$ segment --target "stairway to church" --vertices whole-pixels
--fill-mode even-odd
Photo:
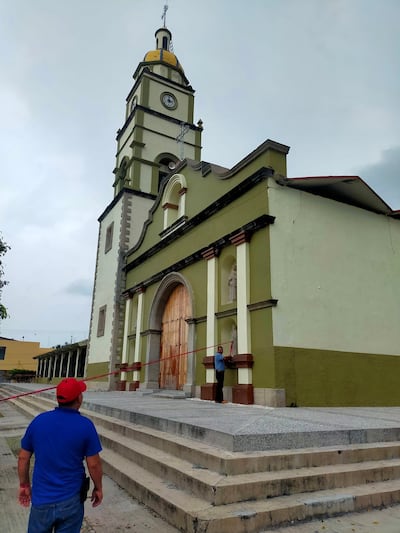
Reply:
[[[301,449],[242,452],[234,452],[191,439],[128,422],[91,410],[81,409],[82,414],[89,416],[96,425],[104,448],[102,455],[105,473],[139,501],[151,508],[170,524],[184,532],[195,533],[261,532],[275,526],[400,503],[400,442],[389,442],[346,445]],[[16,407],[31,417],[54,406],[54,401],[40,394],[11,400]],[[2,388],[12,394],[15,389],[8,385]]]

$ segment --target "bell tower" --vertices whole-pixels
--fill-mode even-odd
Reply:
[[[137,242],[149,212],[159,192],[163,178],[171,173],[180,159],[188,158],[200,161],[202,125],[201,120],[196,126],[193,122],[194,108],[194,92],[172,48],[172,34],[165,25],[166,8],[164,8],[164,26],[155,32],[155,48],[146,53],[133,74],[134,83],[126,99],[124,123],[117,132],[117,149],[113,183],[113,199],[100,216],[100,222],[91,315],[86,378],[113,372],[120,361],[125,306],[121,296],[125,286],[125,279],[123,270],[125,253]],[[96,383],[96,388],[113,389],[116,381],[110,377]]]
[[[134,84],[126,99],[125,122],[117,134],[117,151],[114,187],[115,197],[123,188],[148,194],[157,195],[162,177],[170,173],[182,155],[179,137],[184,127],[186,133],[183,140],[184,148],[183,157],[200,161],[202,126],[193,124],[194,102],[194,91],[185,75],[183,68],[172,50],[172,34],[165,26],[155,32],[156,48],[146,53],[133,74]]]

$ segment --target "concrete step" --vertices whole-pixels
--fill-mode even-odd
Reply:
[[[218,472],[225,475],[232,475],[247,474],[264,471],[277,471],[340,464],[396,459],[400,456],[400,442],[390,442],[336,446],[328,446],[321,448],[308,448],[300,449],[260,451],[246,453],[240,452],[232,452],[192,440],[121,420],[81,408],[82,413],[90,417],[98,427],[103,427],[112,431],[115,435],[119,434],[127,437],[133,442],[142,442],[147,445],[175,455],[190,462],[198,468],[204,468]],[[18,399],[20,403],[36,407],[38,412],[50,409],[56,405],[53,399],[35,396],[25,396]]]
[[[141,426],[93,411],[81,410],[95,422],[104,446],[102,454],[105,472],[137,499],[151,508],[175,527],[188,532],[224,533],[234,531],[255,532],[290,522],[361,510],[400,502],[400,476],[399,443],[381,443],[335,447],[243,453],[232,452],[189,439]],[[30,416],[53,407],[56,403],[47,396],[22,396],[12,402]]]
[[[157,391],[153,391],[152,395],[155,397],[162,398],[183,399],[185,399],[189,397],[189,395],[183,391],[179,390],[159,390]]]
[[[391,442],[400,441],[400,407],[382,408],[292,409],[288,408],[278,409],[258,408],[254,406],[240,406],[232,404],[220,405],[210,402],[191,399],[180,402],[172,398],[158,398],[151,394],[118,391],[104,392],[92,390],[84,395],[84,408],[122,420],[206,443],[235,452],[311,448],[380,442]],[[16,384],[16,388],[23,391],[34,391],[41,385],[29,384]],[[54,386],[41,393],[54,399]]]
[[[162,516],[173,526],[187,533],[198,533],[207,531],[207,533],[256,532],[264,531],[268,528],[280,526],[291,523],[363,510],[368,508],[392,505],[400,501],[400,480],[364,485],[300,495],[283,496],[265,500],[251,501],[215,506],[186,492],[150,473],[133,463],[127,463],[121,456],[107,449],[103,455],[105,466],[105,472],[130,494]]]
[[[323,490],[374,482],[391,480],[400,478],[400,460],[374,461],[344,465],[327,465],[318,467],[266,472],[262,471],[232,476],[223,475],[218,472],[203,468],[199,468],[196,464],[166,452],[136,442],[122,435],[118,436],[103,428],[98,429],[105,447],[112,450],[122,457],[169,481],[182,490],[188,491],[214,505],[221,505],[249,500],[259,500],[278,496]]]

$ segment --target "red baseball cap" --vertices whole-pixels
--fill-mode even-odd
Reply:
[[[61,404],[65,403],[69,403],[73,401],[83,392],[87,389],[87,387],[84,381],[79,381],[74,378],[70,377],[64,379],[58,384],[56,392],[57,397],[57,401]]]

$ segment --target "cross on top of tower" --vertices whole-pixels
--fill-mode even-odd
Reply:
[[[167,2],[166,2],[163,8],[163,13],[161,17],[162,20],[163,18],[163,26],[166,27],[166,16],[168,8],[168,6]]]

